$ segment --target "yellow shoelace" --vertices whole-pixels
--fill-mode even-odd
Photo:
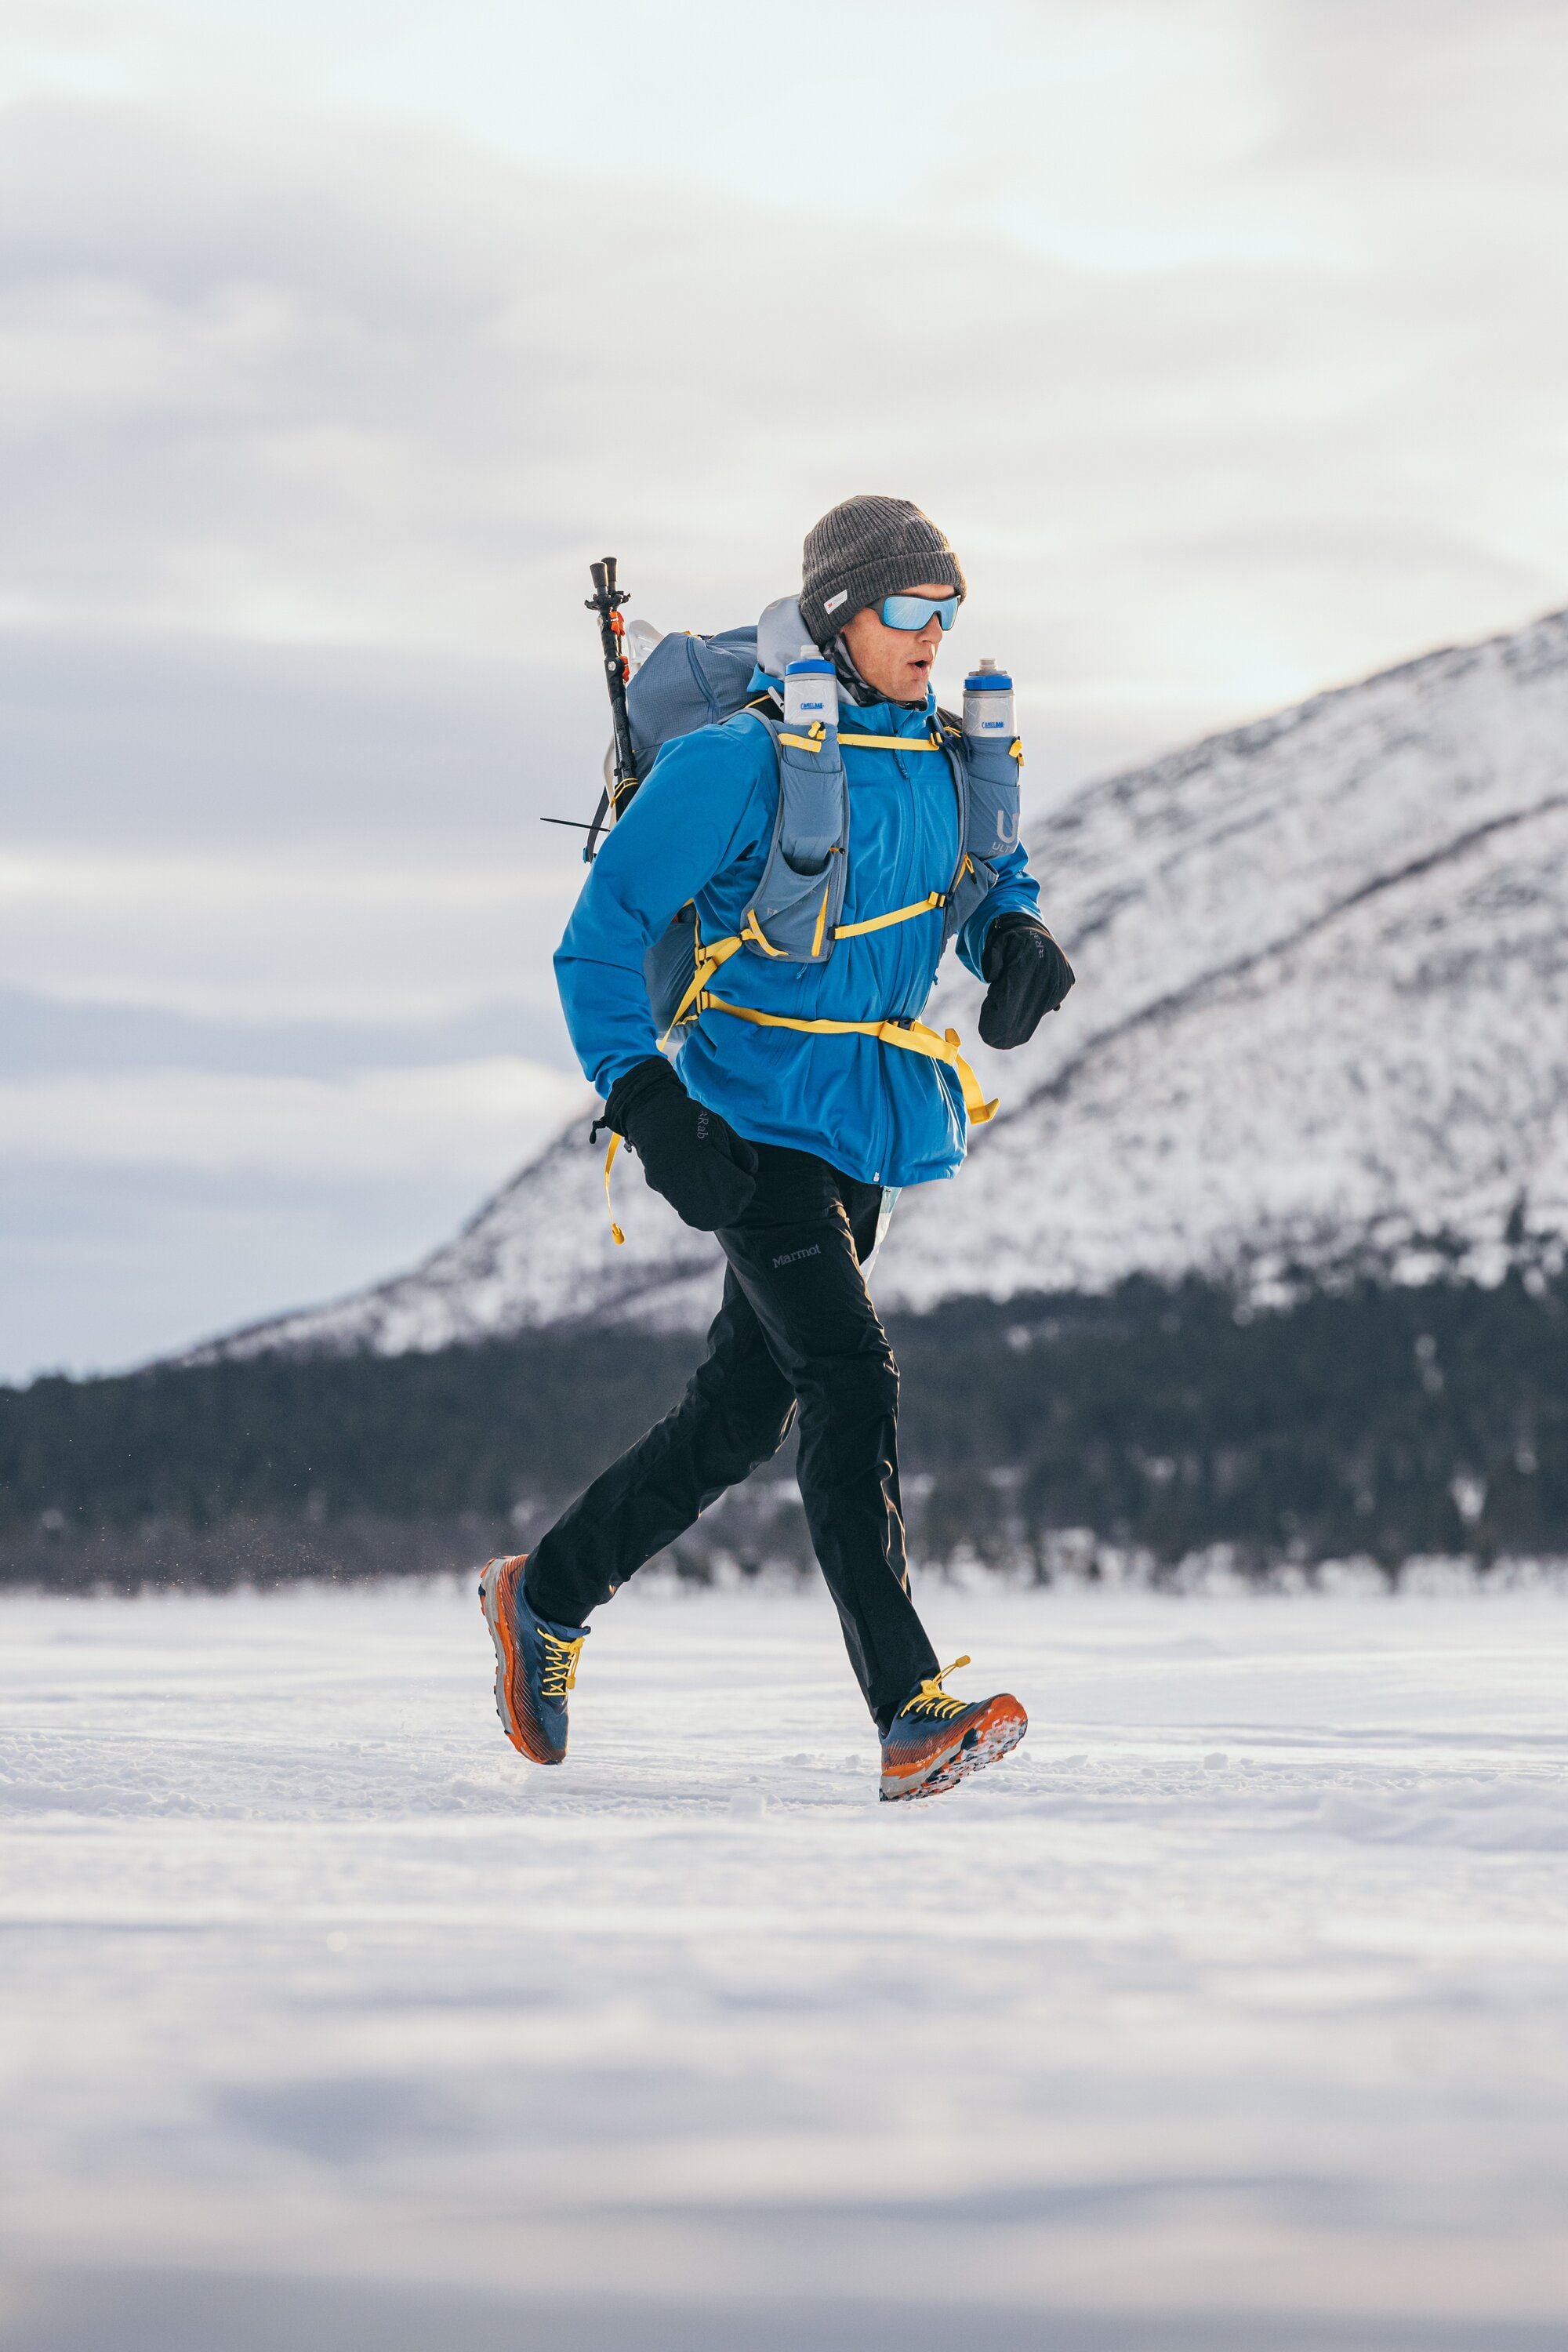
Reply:
[[[963,1711],[969,1703],[946,1694],[941,1686],[946,1675],[973,1663],[968,1655],[964,1655],[941,1670],[936,1675],[922,1682],[919,1693],[899,1711],[903,1716],[929,1715],[941,1718],[950,1717]]]
[[[560,1699],[574,1687],[579,1656],[586,1635],[573,1641],[562,1640],[542,1626],[538,1630],[544,1647],[544,1662],[541,1677],[541,1693],[545,1698]]]

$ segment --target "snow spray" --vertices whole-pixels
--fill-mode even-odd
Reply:
[[[800,656],[787,665],[784,677],[784,720],[786,727],[804,730],[816,722],[833,729],[837,723],[837,686],[833,664],[822,657],[814,645],[802,646]]]
[[[984,743],[995,743],[1006,750],[1016,740],[1014,680],[988,656],[964,679],[963,733]]]

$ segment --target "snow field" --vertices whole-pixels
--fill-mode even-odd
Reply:
[[[875,1750],[823,1591],[631,1590],[600,1615],[583,1661],[567,1766],[544,1774],[514,1757],[493,1717],[489,1646],[468,1577],[456,1585],[83,1602],[13,1596],[0,1602],[0,2157],[5,2180],[0,2342],[10,2352],[257,2345],[418,2347],[942,2346],[977,2311],[990,2346],[1115,2352],[1547,2347],[1568,2328],[1568,1602],[1556,1594],[1166,1599],[1146,1593],[922,1588],[938,1654],[974,1653],[959,1689],[1016,1688],[1034,1725],[1013,1759],[928,1805],[878,1806]]]

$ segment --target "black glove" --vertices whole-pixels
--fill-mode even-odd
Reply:
[[[689,1227],[710,1232],[734,1223],[748,1207],[755,1191],[756,1153],[721,1117],[692,1099],[668,1061],[659,1055],[641,1061],[617,1081],[605,1106],[603,1123],[619,1134],[642,1160],[647,1182],[668,1201]]]
[[[1042,924],[1019,910],[999,914],[990,925],[982,961],[983,974],[990,984],[978,1019],[981,1040],[993,1048],[1010,1049],[1031,1038],[1044,1014],[1058,1009],[1074,982],[1075,975],[1063,951]]]

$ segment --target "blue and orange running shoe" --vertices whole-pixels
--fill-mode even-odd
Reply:
[[[881,1801],[925,1798],[947,1790],[966,1776],[1002,1758],[1024,1738],[1028,1718],[1019,1700],[1007,1693],[969,1705],[945,1693],[942,1687],[946,1675],[972,1663],[965,1655],[924,1682],[900,1709],[882,1740]]]
[[[562,1763],[569,1743],[567,1694],[574,1686],[578,1660],[588,1629],[553,1624],[539,1616],[527,1601],[523,1580],[527,1555],[490,1559],[480,1574],[479,1597],[497,1656],[495,1691],[497,1711],[508,1738],[521,1753],[542,1766]]]

